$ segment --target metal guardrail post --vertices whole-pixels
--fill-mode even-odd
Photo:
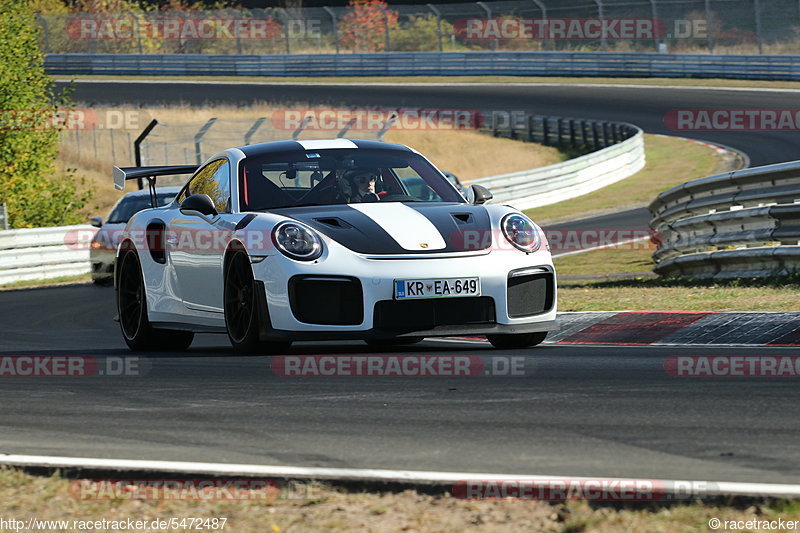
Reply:
[[[601,0],[593,0],[597,6],[598,10],[598,18],[603,20],[604,16],[604,6]],[[601,32],[601,50],[605,51],[607,49],[605,32]]]
[[[651,10],[651,16],[654,23],[659,20],[658,19],[657,0],[650,0]],[[657,34],[657,30],[654,33],[654,39],[655,51],[659,51],[660,38]]]
[[[383,137],[398,119],[399,117],[398,113],[394,112],[393,113],[381,129],[376,136],[379,141],[383,141]]]
[[[542,139],[542,144],[547,145],[549,144],[549,121],[547,117],[543,117],[542,124],[542,135],[543,141]]]
[[[289,31],[290,21],[286,10],[281,8],[280,10],[283,21],[284,30],[285,50],[287,55],[291,54],[290,41],[290,36]]]
[[[385,47],[384,51],[386,52],[390,51],[390,34],[388,14],[386,10],[383,6],[378,5],[377,7],[381,10],[384,18],[385,36]]]
[[[483,1],[479,1],[475,3],[482,8],[486,13],[488,19],[492,19],[492,11]],[[496,51],[498,47],[498,40],[493,38],[492,43],[492,51]]]
[[[332,24],[336,54],[340,53],[339,43],[338,26],[338,22],[337,17],[334,11],[330,7],[324,6],[323,9],[328,13],[332,20]]]
[[[436,16],[437,24],[437,30],[438,48],[441,53],[443,50],[443,41],[441,25],[441,12],[432,4],[428,3],[427,6],[434,14]]]
[[[763,54],[763,45],[762,32],[761,17],[760,0],[753,0],[753,5],[755,18],[757,42],[758,46],[759,54]]]
[[[134,148],[135,166],[139,167],[142,166],[141,147],[142,143],[159,122],[154,118],[145,128],[135,140],[133,144]],[[137,183],[139,190],[143,189],[143,182],[142,178],[137,178]]]
[[[46,54],[50,52],[49,45],[49,29],[47,21],[45,17],[41,14],[37,13],[36,17],[38,21],[41,25],[43,29],[42,34],[43,32],[44,38],[44,46],[45,50],[44,51]]]
[[[297,140],[305,128],[312,119],[312,116],[306,116],[296,130],[291,135],[292,140]]]
[[[2,227],[2,230],[8,230],[8,223],[7,208],[6,203],[2,202],[4,203],[0,203],[0,227]]]
[[[140,23],[138,18],[135,13],[131,12],[127,12],[133,20],[133,24],[134,30],[136,34],[137,42],[138,53],[141,54],[143,53],[141,38]]]
[[[542,19],[546,21],[547,19],[547,8],[542,0],[532,0],[536,5],[542,12]],[[550,43],[549,36],[549,30],[542,36],[542,46],[544,50],[548,50],[550,48],[549,43]],[[549,24],[545,24],[549,28]]]
[[[344,138],[349,131],[356,122],[357,118],[351,118],[339,132],[337,133],[336,138]]]
[[[252,137],[255,133],[264,122],[266,119],[265,117],[261,117],[256,120],[251,126],[245,134],[244,139],[244,144],[247,145],[251,144]]]
[[[534,142],[534,120],[535,120],[533,115],[528,115],[527,120],[527,131],[526,142]]]
[[[196,164],[201,165],[203,161],[202,152],[202,147],[201,142],[203,137],[211,127],[217,120],[217,118],[210,118],[198,131],[194,137],[195,154]]]

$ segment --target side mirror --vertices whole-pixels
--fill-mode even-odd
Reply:
[[[213,202],[209,196],[205,194],[193,194],[188,197],[181,203],[180,208],[181,212],[194,211],[206,216],[215,216],[219,214]],[[184,213],[188,215],[192,213]]]
[[[493,197],[492,193],[486,188],[480,185],[474,184],[476,185],[471,185],[467,192],[467,198],[469,202],[475,205],[481,205],[492,199]]]
[[[91,217],[89,220],[90,225],[97,228],[101,228],[102,226],[102,218],[100,217]]]

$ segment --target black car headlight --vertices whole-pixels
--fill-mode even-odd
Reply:
[[[525,252],[535,252],[541,245],[541,237],[537,228],[532,221],[523,215],[517,213],[513,213],[505,216],[501,221],[501,228],[504,235],[511,244],[518,249]]]
[[[272,233],[272,239],[274,244],[283,254],[292,259],[303,261],[309,261],[314,260],[320,257],[323,249],[322,245],[322,241],[315,231],[300,224],[292,222],[282,222],[275,227]]]

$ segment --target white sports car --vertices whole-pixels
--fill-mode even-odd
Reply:
[[[121,331],[131,349],[186,349],[197,332],[226,333],[236,350],[261,353],[281,353],[295,340],[361,339],[375,345],[412,343],[428,336],[485,335],[496,348],[519,348],[539,344],[556,325],[556,282],[552,259],[541,229],[513,207],[483,204],[492,196],[483,186],[468,188],[468,200],[423,156],[409,147],[373,141],[336,139],[321,141],[280,141],[234,148],[218,153],[201,166],[114,168],[115,187],[122,189],[126,179],[146,178],[153,189],[157,175],[194,174],[170,205],[143,210],[129,220],[117,251],[114,274]]]

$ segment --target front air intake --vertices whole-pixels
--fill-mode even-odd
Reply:
[[[288,290],[291,309],[293,314],[298,321],[310,324],[331,325],[360,325],[363,321],[363,293],[360,281],[356,278],[340,276],[330,276],[298,275],[291,278],[288,284]]]

